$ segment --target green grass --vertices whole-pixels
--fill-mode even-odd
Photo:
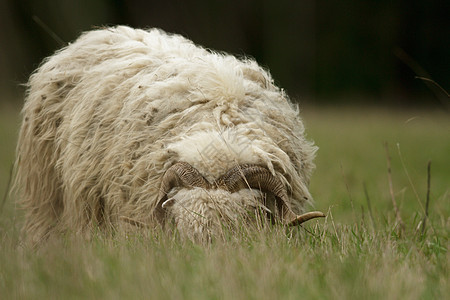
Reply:
[[[108,239],[98,236],[91,241],[80,241],[67,238],[52,242],[37,250],[27,249],[20,245],[19,232],[22,218],[12,199],[8,199],[0,213],[0,299],[31,298],[66,298],[233,299],[443,299],[450,294],[449,273],[449,249],[450,115],[437,111],[392,111],[385,109],[361,108],[306,108],[303,113],[309,137],[315,140],[320,149],[316,160],[317,168],[311,182],[311,191],[316,201],[316,208],[329,213],[326,219],[307,223],[304,227],[288,230],[278,227],[267,228],[260,232],[229,234],[227,241],[200,246],[158,233],[144,233],[140,235]],[[3,107],[0,111],[0,138],[2,142],[0,166],[0,192],[2,196],[6,187],[14,151],[18,120],[17,110]],[[392,166],[392,182],[406,232],[400,236],[390,198],[384,142],[388,143]],[[427,162],[431,160],[431,190],[430,217],[424,236],[417,229],[423,217],[427,188]],[[373,222],[370,216],[363,184],[365,184],[372,208]]]

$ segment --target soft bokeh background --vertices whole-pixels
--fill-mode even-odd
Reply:
[[[64,43],[72,41],[83,31],[104,25],[125,24],[137,27],[159,27],[167,31],[179,33],[208,48],[254,57],[259,63],[270,69],[278,84],[286,89],[293,99],[312,104],[330,103],[363,103],[390,105],[412,105],[448,107],[448,98],[435,86],[414,78],[418,75],[431,78],[448,90],[450,81],[450,5],[448,1],[436,0],[383,0],[371,1],[349,0],[276,0],[248,0],[211,1],[207,0],[78,0],[1,0],[0,5],[0,93],[3,101],[20,102],[23,91],[19,84],[24,83],[43,58],[50,55]]]

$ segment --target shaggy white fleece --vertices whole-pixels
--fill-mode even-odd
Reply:
[[[70,231],[87,235],[97,228],[109,232],[130,226],[125,220],[134,220],[140,224],[155,225],[153,216],[163,173],[178,160],[189,163],[211,182],[236,164],[251,163],[266,167],[285,184],[289,192],[289,205],[294,212],[300,213],[311,200],[307,187],[312,170],[316,147],[304,138],[304,128],[297,109],[291,104],[283,91],[274,85],[271,75],[250,59],[240,59],[226,54],[209,51],[178,35],[171,35],[157,29],[141,30],[121,26],[90,31],[45,60],[30,78],[17,150],[17,174],[16,185],[21,191],[21,202],[26,211],[25,233],[32,242],[38,242],[52,234]],[[175,204],[171,208],[171,216],[180,232],[191,238],[206,233],[214,233],[221,218],[238,219],[264,195],[260,191],[247,189],[234,193],[223,190],[206,191],[199,188],[182,188],[171,192]]]

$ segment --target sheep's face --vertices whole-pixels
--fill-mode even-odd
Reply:
[[[251,140],[248,136],[239,134],[234,128],[221,131],[202,131],[188,136],[172,144],[167,147],[177,155],[178,161],[168,168],[162,177],[160,191],[155,212],[157,218],[162,224],[173,223],[182,235],[196,241],[203,241],[208,240],[213,236],[219,236],[224,234],[224,229],[238,228],[242,225],[253,220],[264,220],[279,221],[288,224],[295,221],[297,217],[288,206],[288,193],[283,176],[270,171],[265,161],[257,153],[254,148],[262,144],[261,140]],[[267,145],[268,149],[277,145]]]
[[[194,241],[209,241],[212,237],[225,236],[234,230],[239,230],[240,226],[245,225],[246,228],[255,219],[265,220],[264,212],[268,216],[267,208],[262,204],[265,204],[263,193],[257,190],[249,189],[245,189],[235,192],[230,192],[223,189],[207,189],[195,187],[191,189],[187,188],[175,189],[164,207],[166,214],[164,222],[173,222],[180,234]]]

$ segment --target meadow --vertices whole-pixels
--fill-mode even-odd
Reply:
[[[0,204],[0,299],[75,298],[188,299],[443,299],[450,295],[449,263],[450,195],[450,121],[448,113],[442,110],[400,109],[368,107],[305,107],[302,113],[309,138],[314,140],[319,147],[310,189],[316,203],[315,209],[328,213],[326,219],[314,220],[296,228],[267,226],[258,231],[231,232],[224,241],[217,241],[207,246],[201,246],[156,232],[107,239],[99,235],[90,242],[65,237],[36,249],[25,248],[20,240],[21,213],[14,201],[14,195],[4,197],[8,184],[19,122],[18,109],[4,105],[0,107],[0,194],[2,198]],[[392,197],[396,202],[403,227],[396,217]],[[422,224],[427,208],[427,197],[429,201],[426,227]],[[429,160],[431,168],[427,171]]]

